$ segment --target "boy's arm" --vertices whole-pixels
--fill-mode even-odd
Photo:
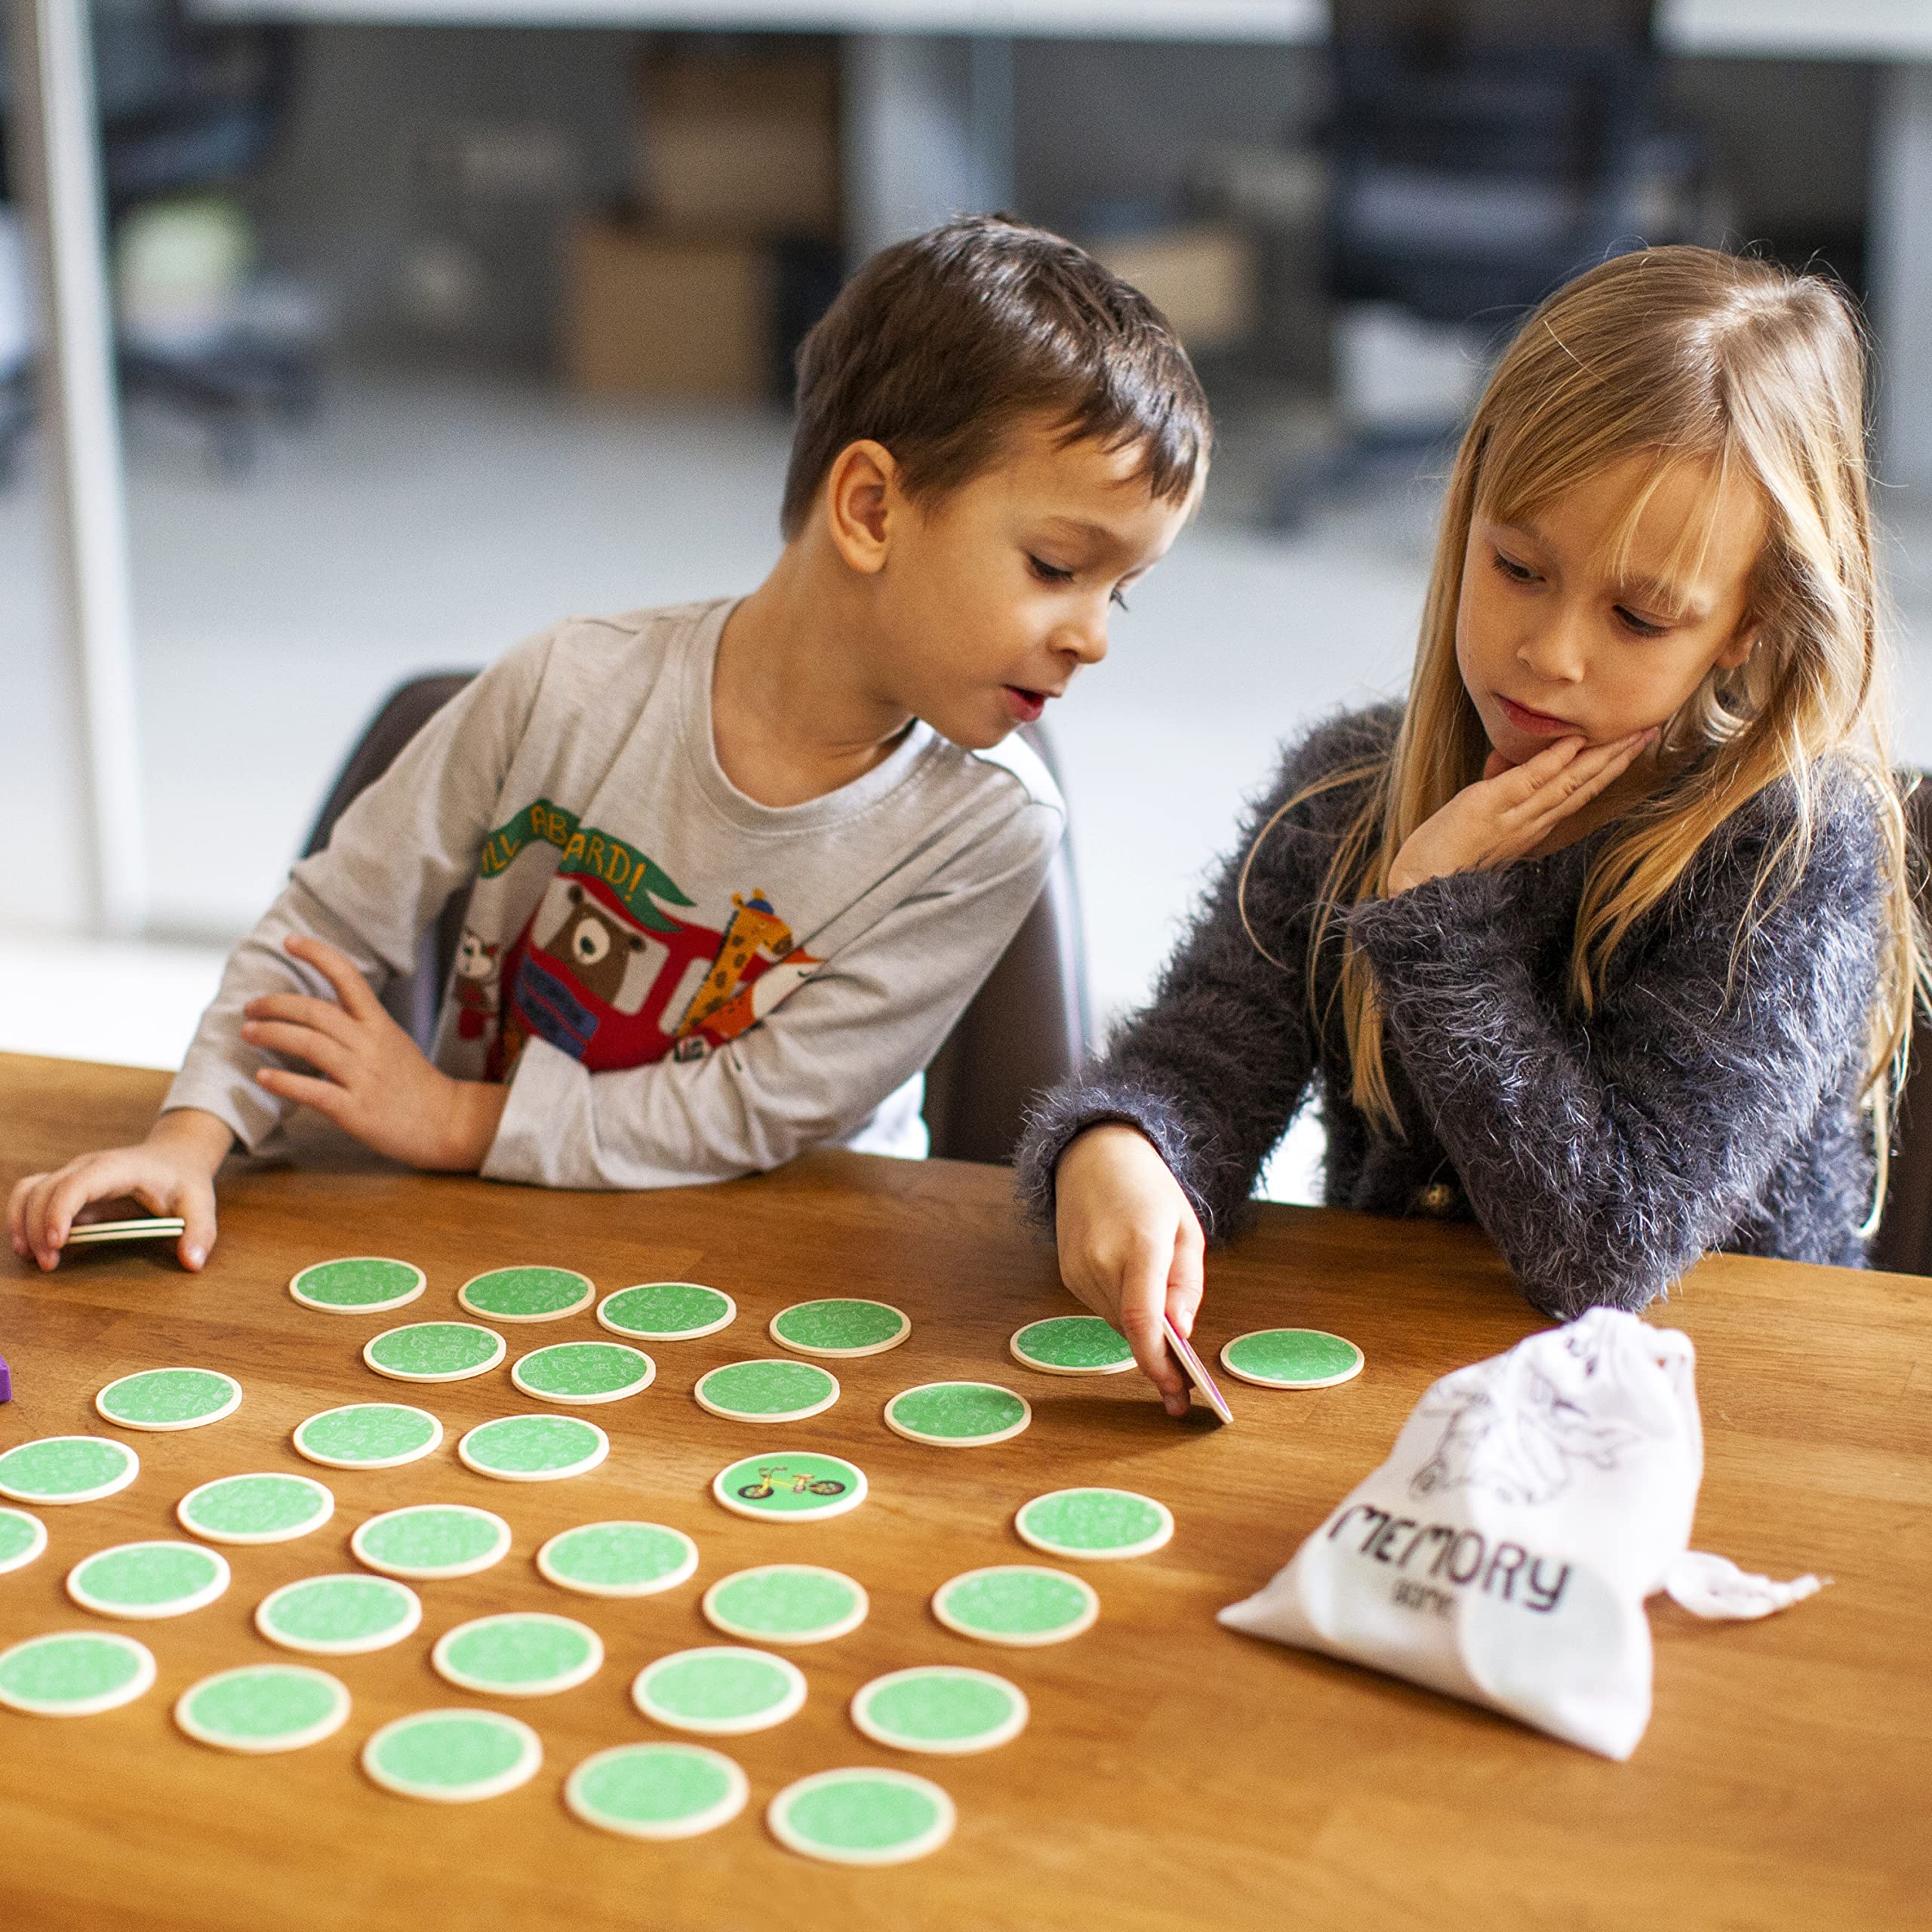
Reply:
[[[178,1215],[184,1223],[177,1252],[183,1266],[198,1271],[213,1245],[217,1229],[214,1177],[232,1145],[233,1136],[226,1124],[198,1109],[184,1109],[162,1115],[141,1144],[82,1155],[54,1172],[29,1176],[16,1184],[9,1199],[10,1239],[16,1255],[34,1260],[44,1271],[54,1269],[78,1212],[91,1201],[125,1195],[137,1200],[153,1215]]]
[[[257,1149],[303,1097],[286,1086],[310,1070],[247,1038],[251,1004],[340,998],[319,940],[361,991],[413,964],[417,938],[451,894],[470,879],[506,770],[527,727],[550,652],[548,633],[510,652],[430,720],[383,776],[347,808],[324,851],[295,866],[288,886],[232,956],[154,1128],[140,1144],[80,1155],[53,1174],[29,1177],[15,1188],[9,1203],[10,1235],[16,1252],[52,1268],[79,1210],[94,1201],[131,1192],[157,1212],[180,1212],[186,1225],[178,1248],[184,1266],[202,1266],[216,1236],[213,1176],[233,1143]],[[396,1060],[433,1073],[398,1028]],[[481,1092],[455,1097],[470,1102],[463,1118],[494,1109],[494,1098]]]
[[[252,1044],[245,1035],[250,1003],[284,995],[334,1001],[340,995],[314,952],[298,943],[320,940],[347,960],[365,983],[377,988],[413,966],[420,935],[453,894],[470,882],[511,761],[527,729],[550,651],[548,633],[506,654],[431,718],[391,764],[343,814],[325,851],[294,866],[288,886],[232,955],[162,1108],[196,1108],[225,1121],[245,1149],[257,1149],[297,1104],[286,1089],[272,1090],[256,1078],[265,1064],[296,1076],[309,1072],[308,1065]]]
[[[1064,823],[1057,807],[1029,801],[998,822],[848,945],[838,948],[757,1025],[698,1060],[596,1073],[535,1037],[524,1046],[482,1173],[489,1177],[570,1188],[646,1188],[721,1179],[774,1168],[806,1147],[846,1138],[929,1061],[1006,947],[1036,897]]]
[[[257,1083],[282,1102],[310,1106],[374,1151],[423,1170],[475,1172],[488,1152],[507,1092],[494,1083],[459,1079],[438,1069],[389,1014],[348,956],[313,937],[295,937],[286,942],[291,955],[319,971],[335,994],[333,1001],[291,993],[264,996],[248,1001],[242,1035],[250,1046],[274,1052],[306,1070],[264,1064],[255,1073]]]

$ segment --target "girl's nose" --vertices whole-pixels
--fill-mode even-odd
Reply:
[[[1535,675],[1553,682],[1573,683],[1580,681],[1584,671],[1586,657],[1580,621],[1559,611],[1551,614],[1548,620],[1534,627],[1524,635],[1518,648],[1518,659]]]

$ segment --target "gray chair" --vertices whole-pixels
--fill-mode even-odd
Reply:
[[[1890,1272],[1932,1275],[1932,1030],[1922,1010],[1915,1011],[1908,1051],[1907,1076],[1893,1131],[1891,1159],[1883,1217],[1871,1248],[1872,1266]],[[1921,916],[1932,921],[1932,876],[1928,876],[1927,856],[1932,854],[1932,786],[1911,773],[1901,777],[1915,785],[1906,801],[1906,818],[1913,869],[1914,889]]]
[[[1084,954],[1071,850],[1063,843],[1038,900],[928,1068],[924,1109],[934,1156],[990,1162],[1010,1162],[1032,1097],[1065,1077],[1083,1058],[1089,1038]],[[353,749],[323,805],[303,850],[305,857],[322,850],[342,813],[362,789],[380,776],[428,718],[468,684],[474,672],[425,675],[401,685],[383,704]],[[384,1004],[426,1051],[461,934],[467,893],[454,896],[420,941],[415,970],[386,990]],[[1022,734],[1051,768],[1054,762],[1043,732],[1029,726]]]

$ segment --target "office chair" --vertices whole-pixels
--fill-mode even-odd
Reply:
[[[928,1069],[924,1110],[934,1157],[1009,1163],[1032,1097],[1066,1075],[1083,1058],[1090,1036],[1084,946],[1072,851],[1064,841],[1055,857],[1042,893],[994,969],[940,1048]],[[466,686],[473,672],[420,676],[400,686],[383,704],[351,753],[311,829],[303,856],[320,852],[351,800],[383,773],[429,717]],[[384,990],[384,1006],[426,1051],[431,1043],[462,931],[467,891],[454,895],[420,942],[415,970]],[[1030,725],[1021,734],[1052,771],[1054,763],[1044,732]]]
[[[1701,165],[1694,146],[1661,128],[1654,109],[1657,68],[1651,0],[1331,0],[1325,285],[1331,303],[1389,303],[1418,321],[1500,336],[1543,297],[1583,268],[1632,246],[1681,238]],[[1279,477],[1272,519],[1279,528],[1297,523],[1317,500],[1395,457],[1414,460],[1457,427],[1441,421],[1355,429],[1342,451]]]
[[[93,0],[93,39],[103,189],[110,228],[143,205],[243,179],[266,158],[284,124],[296,73],[298,29],[283,25],[214,26],[195,23],[183,0]],[[116,350],[121,383],[130,393],[149,395],[186,414],[206,427],[217,466],[231,473],[246,469],[257,451],[259,419],[266,411],[300,420],[312,410],[318,382],[315,345],[305,334],[275,334],[242,327],[215,341],[179,348],[124,340]],[[0,478],[13,467],[18,443],[32,420],[30,382],[11,389],[16,407],[0,411]],[[8,197],[4,152],[0,150],[0,201]],[[0,63],[0,101],[5,97],[5,66]]]

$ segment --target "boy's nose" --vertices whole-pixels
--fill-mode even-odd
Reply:
[[[1097,663],[1105,658],[1109,648],[1106,616],[1103,613],[1097,617],[1063,626],[1055,641],[1057,645],[1082,666]]]

